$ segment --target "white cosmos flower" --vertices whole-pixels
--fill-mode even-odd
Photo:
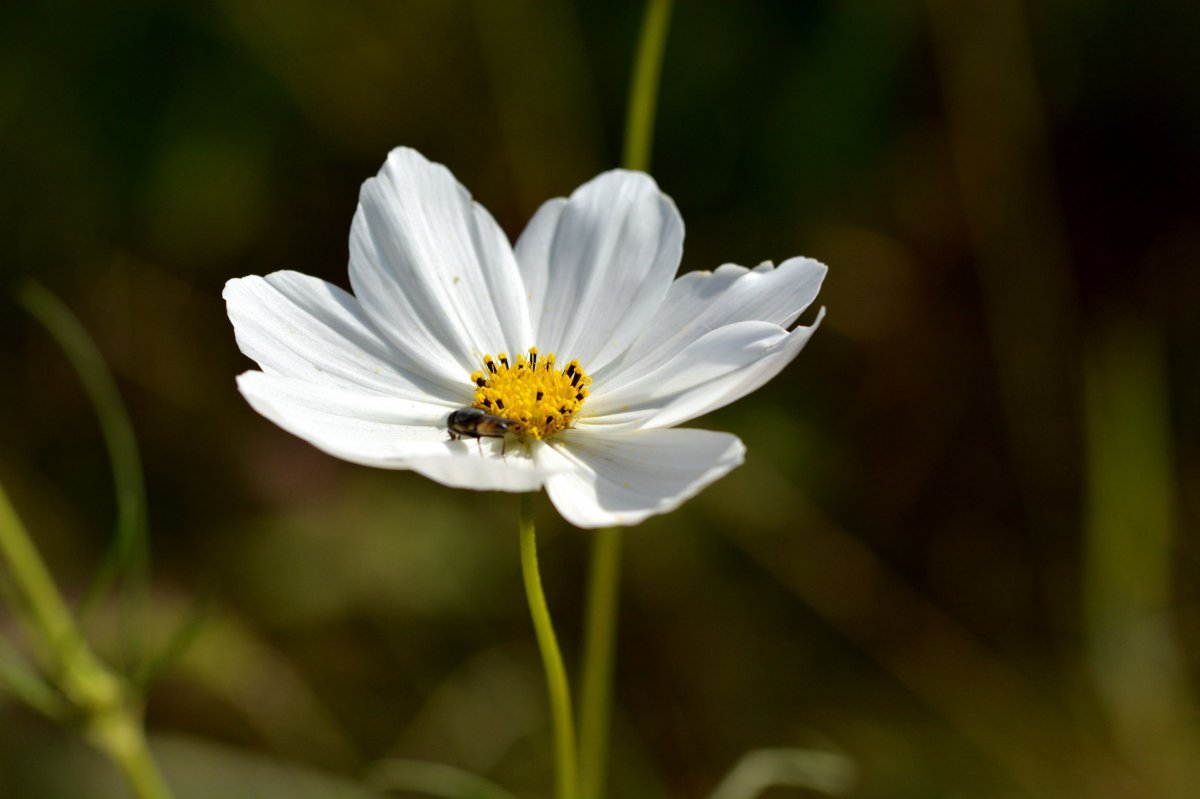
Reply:
[[[331,455],[368,466],[412,470],[452,487],[523,492],[544,488],[565,519],[582,528],[636,524],[651,515],[670,511],[742,462],[745,446],[732,434],[674,427],[758,389],[796,356],[817,326],[789,328],[815,298],[827,267],[804,257],[748,269],[732,264],[675,278],[682,252],[683,224],[675,205],[645,173],[609,171],[539,209],[515,245],[447,169],[406,148],[392,151],[378,176],[364,182],[350,235],[349,276],[353,294],[323,280],[290,271],[230,280],[224,292],[239,347],[263,369],[239,375],[238,388],[258,413]],[[450,440],[449,414],[475,404],[518,425],[505,439]]]

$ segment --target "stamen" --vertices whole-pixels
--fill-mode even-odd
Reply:
[[[507,352],[500,352],[495,360],[490,354],[483,357],[484,371],[471,372],[471,380],[476,385],[474,406],[514,422],[510,429],[522,438],[543,439],[571,426],[588,392],[586,386],[592,381],[576,360],[572,360],[563,371],[555,369],[555,353],[540,354],[536,347],[531,347],[528,352],[515,354],[511,359]]]

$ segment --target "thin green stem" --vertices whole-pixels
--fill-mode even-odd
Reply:
[[[82,714],[88,739],[110,757],[122,771],[138,799],[170,799],[171,794],[155,767],[145,741],[140,714],[132,705],[120,680],[97,659],[88,646],[51,576],[4,491],[0,485],[0,556],[5,562],[31,621],[31,625],[51,659],[51,677],[61,692]]]
[[[654,127],[655,113],[663,55],[672,7],[672,0],[649,0],[644,15],[629,95],[622,164],[627,169],[646,171],[649,166]]]
[[[583,677],[581,694],[580,753],[581,799],[600,799],[605,793],[615,649],[616,624],[619,595],[620,562],[623,531],[619,528],[608,528],[594,533],[591,558],[586,613]]]
[[[522,494],[520,504],[520,545],[522,569],[526,594],[546,676],[554,733],[556,769],[556,799],[574,799],[577,795],[577,756],[569,687],[562,656],[556,638],[538,570],[532,494]]]
[[[111,758],[121,771],[137,799],[171,799],[172,794],[153,758],[147,744],[140,715],[127,708],[109,718],[93,720],[89,730],[89,737],[94,744]]]
[[[76,645],[78,634],[69,610],[2,487],[0,487],[0,554],[7,562],[13,582],[24,598],[34,627],[52,651],[61,652]]]
[[[609,746],[620,564],[623,533],[618,527],[595,533],[592,550],[587,604],[582,684],[580,740],[581,799],[602,799],[605,793]],[[649,0],[644,15],[630,86],[622,163],[626,169],[645,171],[649,168],[661,71],[673,0]]]

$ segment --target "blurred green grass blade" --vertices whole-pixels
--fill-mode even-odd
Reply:
[[[79,320],[62,301],[41,284],[31,280],[24,280],[17,292],[18,302],[46,328],[63,350],[79,377],[95,409],[108,450],[112,467],[117,511],[115,534],[109,550],[89,590],[81,615],[102,602],[115,581],[123,575],[143,582],[148,563],[146,532],[146,502],[143,470],[132,424],[113,377],[96,345]]]
[[[857,777],[857,768],[847,757],[834,753],[800,749],[764,749],[750,752],[743,756],[711,795],[709,799],[754,799],[771,788],[787,787],[811,790],[833,795],[843,794],[851,789]]]
[[[29,617],[29,612],[24,600],[2,562],[0,562],[0,603],[7,607],[13,614],[21,629],[22,633],[26,634],[31,642],[37,643],[37,636],[28,636],[33,623]]]
[[[183,656],[205,627],[212,620],[216,593],[216,588],[212,587],[199,593],[188,608],[183,618],[160,650],[140,663],[131,681],[135,692],[139,695],[145,695],[153,684]]]
[[[383,791],[404,791],[423,794],[440,799],[517,799],[515,795],[500,787],[485,778],[460,768],[432,762],[400,759],[392,759],[379,762],[373,767],[368,777],[368,782],[373,788]]]
[[[1179,763],[1196,763],[1200,744],[1194,724],[1195,700],[1172,616],[1177,496],[1170,418],[1166,344],[1160,328],[1150,322],[1114,321],[1090,343],[1085,368],[1087,475],[1084,576],[1084,595],[1091,662],[1103,702],[1126,755],[1154,769],[1161,780],[1195,787],[1196,769],[1181,769]]]
[[[0,636],[0,690],[9,694],[49,718],[57,720],[65,718],[69,709],[68,705],[58,692],[42,679],[10,644],[7,640]]]
[[[55,657],[34,611],[11,570],[13,566],[0,555],[0,606],[6,607],[11,613],[23,640],[29,648],[33,657],[43,673],[51,673],[55,663]],[[17,525],[22,524],[8,502],[4,488],[0,484],[0,524]],[[4,643],[8,643],[8,639],[4,639]]]

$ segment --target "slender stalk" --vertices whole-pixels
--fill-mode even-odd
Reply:
[[[532,494],[523,494],[520,503],[520,545],[522,569],[526,594],[546,676],[554,733],[556,769],[556,799],[576,799],[578,786],[576,744],[567,676],[547,605],[538,569]]]
[[[89,737],[93,744],[111,758],[121,771],[137,799],[171,799],[172,794],[156,765],[148,748],[140,715],[129,708],[125,707],[110,718],[94,721],[89,730]]]
[[[600,799],[605,794],[615,650],[616,624],[619,595],[620,562],[623,531],[619,528],[609,528],[594,533],[591,558],[586,615],[583,679],[581,697],[580,746],[581,799]]]
[[[619,527],[596,532],[593,542],[589,580],[581,700],[580,751],[581,799],[602,799],[605,793],[610,729],[620,566],[623,532]],[[649,168],[662,63],[672,8],[672,0],[649,0],[644,14],[630,87],[622,162],[625,168],[644,171]]]
[[[645,171],[649,166],[654,127],[654,122],[662,60],[672,7],[672,0],[649,0],[643,19],[642,26],[628,100],[627,115],[622,163],[625,168]]]
[[[70,612],[44,564],[29,538],[21,522],[2,487],[0,487],[0,554],[8,564],[13,582],[26,601],[30,618],[36,631],[53,651],[61,652],[68,647],[73,647],[78,635]]]
[[[51,659],[52,678],[62,693],[82,714],[87,738],[112,759],[121,770],[138,799],[170,799],[171,793],[159,774],[146,745],[140,714],[130,701],[120,680],[97,659],[83,638],[64,600],[4,491],[0,486],[0,557],[6,562],[13,581],[24,602],[32,627]]]

